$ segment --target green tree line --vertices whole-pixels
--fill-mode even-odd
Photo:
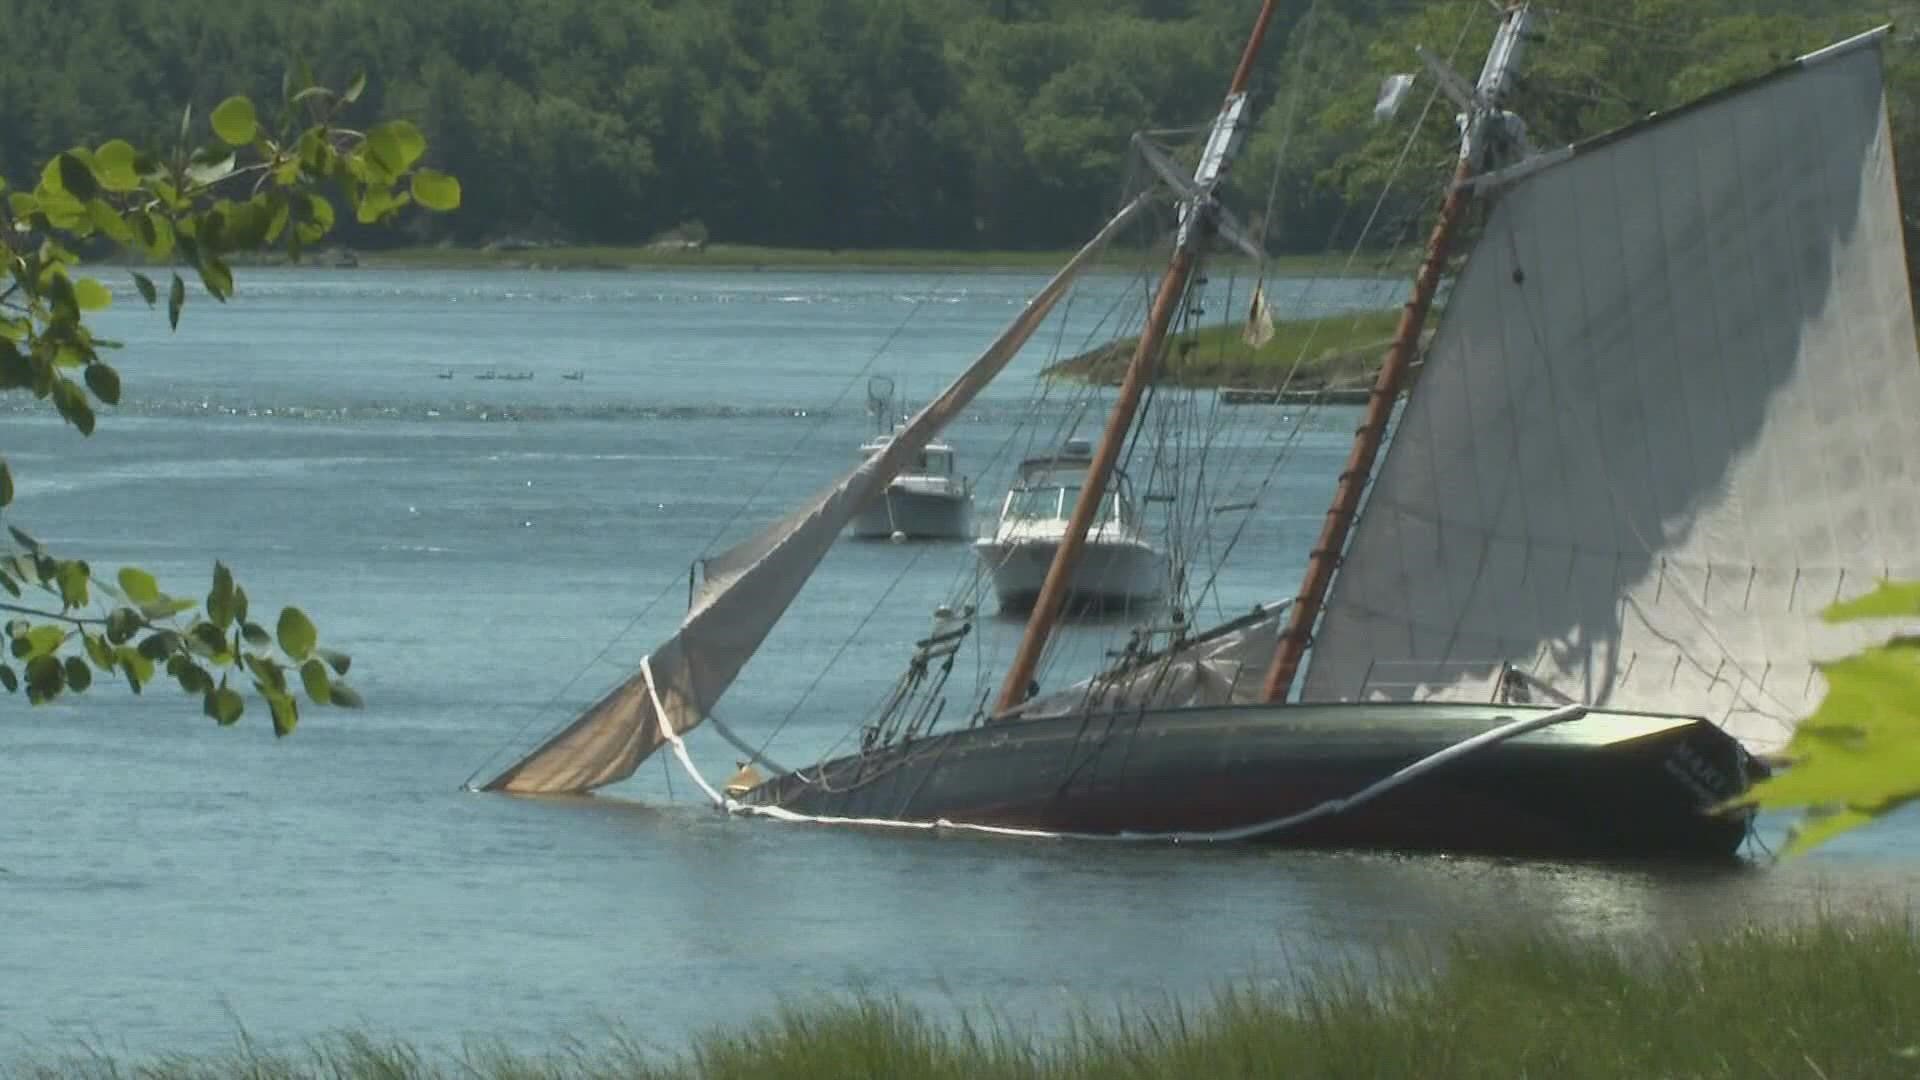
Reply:
[[[272,99],[291,54],[312,58],[323,80],[369,74],[367,107],[433,132],[432,165],[464,178],[464,211],[377,235],[346,222],[341,235],[357,245],[507,239],[636,244],[695,219],[717,240],[799,247],[1057,248],[1079,242],[1115,203],[1128,177],[1128,137],[1138,129],[1190,128],[1210,120],[1257,5],[1251,0],[432,0],[224,0],[221,4],[157,5],[135,0],[0,0],[10,63],[0,66],[0,174],[18,185],[61,148],[139,132],[164,138],[187,103],[204,110],[233,92]],[[1497,18],[1485,0],[1285,0],[1252,87],[1259,121],[1231,192],[1251,218],[1273,206],[1268,237],[1276,251],[1316,251],[1347,244],[1367,218],[1430,83],[1424,81],[1396,124],[1375,123],[1370,112],[1382,77],[1419,67],[1411,47],[1422,43],[1474,73]],[[1889,17],[1886,6],[1831,0],[1570,0],[1544,9],[1543,36],[1530,55],[1522,110],[1544,142],[1587,135]],[[1433,109],[1376,231],[1382,237],[1412,229],[1451,148],[1451,107]],[[1916,85],[1903,45],[1895,49],[1896,102],[1903,110]]]

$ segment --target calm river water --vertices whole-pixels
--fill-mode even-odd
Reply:
[[[865,990],[1037,1018],[1284,977],[1289,965],[1404,937],[1531,918],[1599,934],[1683,933],[1830,904],[1905,904],[1920,875],[1920,826],[1895,821],[1793,865],[1714,871],[1221,849],[1179,850],[862,834],[715,818],[662,763],[598,799],[542,802],[462,793],[468,775],[554,726],[615,680],[678,619],[691,558],[817,488],[855,459],[868,372],[924,399],[986,343],[1041,281],[1029,274],[636,274],[257,270],[225,307],[196,294],[178,335],[125,290],[101,323],[128,346],[121,367],[130,403],[87,440],[16,401],[1,421],[20,492],[12,520],[101,568],[138,560],[183,594],[203,592],[216,554],[232,566],[259,609],[302,603],[330,643],[352,652],[365,711],[308,709],[296,738],[276,741],[259,715],[221,731],[178,693],[102,689],[37,711],[7,697],[0,744],[0,1062],[67,1050],[82,1040],[134,1054],[218,1048],[243,1027],[271,1042],[357,1025],[442,1046],[480,1035],[535,1049],[614,1021],[663,1047],[820,990]],[[971,567],[966,547],[841,543],[719,711],[778,758],[805,761],[841,740],[903,668],[910,642]],[[1229,614],[1291,592],[1354,426],[1351,410],[1300,418],[1271,408],[1235,410],[1215,458],[1233,464],[1223,491],[1261,498],[1207,607]],[[1140,286],[1121,277],[1095,281],[949,434],[990,507],[1020,451],[1055,437],[1074,414],[1065,398],[1032,405],[1042,364],[1102,336],[1101,318]],[[1276,286],[1276,307],[1365,308],[1395,299],[1378,284],[1319,282]],[[954,677],[970,689],[1009,651],[1012,626],[991,620],[982,648]],[[1113,628],[1068,633],[1056,666],[1085,670]],[[701,731],[692,749],[712,778],[730,772],[733,750]]]

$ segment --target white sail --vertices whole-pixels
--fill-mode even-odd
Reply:
[[[1087,262],[1150,201],[1145,193],[1127,205],[1031,299],[1020,315],[965,372],[901,428],[886,446],[793,513],[705,563],[705,579],[680,629],[645,659],[638,672],[585,711],[579,718],[484,786],[485,790],[525,793],[583,792],[626,778],[672,734],[683,733],[700,723],[769,633],[851,518],[882,491],[901,469],[1003,369],[1049,313]]]
[[[1824,50],[1772,75],[1545,160],[1499,194],[1368,497],[1312,648],[1302,699],[1487,699],[1507,664],[1572,699],[1593,705],[1705,715],[1756,749],[1777,747],[1825,694],[1814,666],[1888,630],[1822,624],[1820,609],[1871,589],[1878,578],[1920,575],[1920,372],[1885,107],[1879,33]]]

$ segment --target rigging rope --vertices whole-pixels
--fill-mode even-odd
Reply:
[[[761,481],[714,531],[701,550],[701,557],[710,552],[771,484],[773,480],[825,424],[855,384],[869,373],[873,366],[952,275],[951,269],[937,276],[931,286],[916,299],[907,313],[853,375],[849,376],[835,396],[814,422],[806,427],[785,454],[779,455],[773,468],[766,470]],[[466,778],[461,787],[470,789],[475,778],[492,766],[506,749],[517,742],[571,690],[586,673],[602,660],[644,620],[663,599],[679,587],[678,574],[664,586],[592,657],[571,676],[509,736],[495,747]],[[625,680],[624,676],[602,688],[600,697]],[[550,738],[561,726],[557,723],[549,728],[545,737]]]
[[[1432,110],[1441,94],[1437,85],[1431,89],[1423,106],[1410,128],[1383,186],[1343,265],[1342,274],[1350,274],[1382,212]],[[1318,404],[1307,406],[1289,431],[1285,441],[1256,488],[1252,501],[1257,505],[1272,485],[1282,467],[1289,459]],[[1253,516],[1253,508],[1249,508],[1241,517],[1201,592],[1202,601],[1217,588],[1219,574],[1240,542]],[[1292,386],[1323,320],[1315,320],[1280,388],[1283,393]],[[1454,63],[1472,28],[1477,7],[1463,19],[1448,57],[1449,64]],[[1405,245],[1404,240],[1388,258],[1396,258]],[[1357,314],[1352,325],[1357,326],[1361,315]],[[1309,283],[1309,293],[1318,278]]]

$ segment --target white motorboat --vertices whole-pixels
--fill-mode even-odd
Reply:
[[[961,539],[973,536],[972,512],[973,496],[970,479],[955,475],[954,450],[943,442],[932,442],[912,458],[875,501],[862,509],[851,521],[851,534],[857,538],[890,538],[901,541],[921,539]],[[871,457],[885,449],[892,441],[892,432],[873,437],[861,446],[862,457]]]
[[[1072,438],[1058,453],[1021,462],[1017,481],[1007,495],[993,536],[975,541],[975,552],[991,573],[1002,612],[1019,613],[1030,611],[1039,595],[1093,458],[1087,441]],[[1065,604],[1071,610],[1122,610],[1157,603],[1165,597],[1170,577],[1170,557],[1145,536],[1126,473],[1114,470],[1098,515],[1087,533],[1083,555],[1072,568]]]

